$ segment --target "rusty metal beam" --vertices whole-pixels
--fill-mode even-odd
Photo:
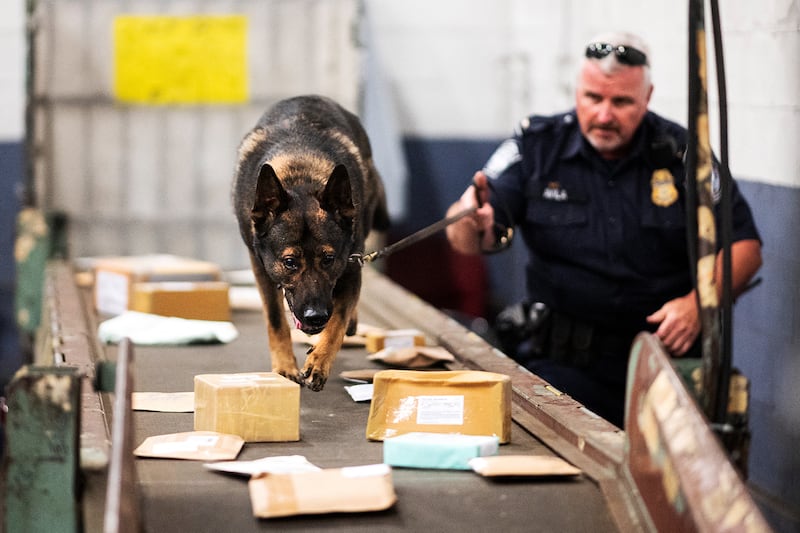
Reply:
[[[81,397],[80,462],[81,468],[100,471],[108,466],[110,434],[106,413],[109,409],[109,398],[95,389],[97,363],[102,360],[101,351],[95,334],[96,328],[87,314],[80,290],[74,281],[74,270],[67,261],[58,260],[49,262],[46,269],[43,310],[43,323],[37,343],[36,355],[37,363],[43,366],[51,365],[74,368],[83,378],[81,382]]]
[[[628,444],[621,468],[622,476],[632,482],[631,490],[639,494],[655,530],[715,532],[724,531],[770,531],[769,527],[710,427],[706,418],[674,368],[659,342],[651,333],[640,333],[632,347],[626,407],[626,429]]]

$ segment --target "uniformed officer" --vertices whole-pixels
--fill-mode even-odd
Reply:
[[[447,228],[449,243],[461,253],[476,254],[498,248],[499,227],[517,227],[528,250],[526,311],[532,305],[541,324],[537,344],[542,352],[521,362],[535,373],[613,423],[622,427],[627,360],[633,337],[642,330],[654,331],[672,356],[698,355],[700,324],[688,253],[683,156],[688,135],[684,128],[647,110],[652,91],[648,48],[641,39],[628,33],[598,36],[586,48],[577,83],[575,109],[555,116],[532,116],[522,121],[514,137],[503,142],[448,214],[482,203],[476,213]],[[742,292],[761,264],[761,242],[748,205],[733,183],[732,283],[734,296]],[[717,258],[717,279],[721,279],[721,256]]]

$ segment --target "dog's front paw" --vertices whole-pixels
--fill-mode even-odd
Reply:
[[[305,376],[296,367],[293,369],[289,369],[273,368],[273,372],[285,377],[301,385],[305,385]]]
[[[305,378],[303,384],[313,391],[317,392],[321,391],[324,387],[328,378],[328,374],[321,371],[317,368],[309,367],[304,370],[303,374]]]

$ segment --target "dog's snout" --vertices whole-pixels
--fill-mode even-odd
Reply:
[[[329,320],[330,316],[327,310],[313,307],[307,307],[303,312],[303,322],[309,326],[314,327],[323,327]]]

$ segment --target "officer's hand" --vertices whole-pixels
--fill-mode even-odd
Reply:
[[[659,310],[647,317],[648,323],[659,324],[656,334],[661,340],[671,355],[682,356],[690,349],[700,332],[701,327],[694,290],[686,296],[672,300],[663,305]]]
[[[489,197],[490,193],[488,185],[488,179],[483,171],[477,171],[473,177],[473,193],[478,200],[478,203],[483,206],[489,202]],[[467,188],[467,193],[470,191]]]
[[[453,204],[447,212],[447,216],[452,216],[459,212],[474,207],[478,208],[474,213],[447,227],[446,232],[451,245],[457,250],[463,253],[472,254],[480,253],[481,250],[491,247],[494,243],[493,225],[494,221],[494,212],[489,202],[489,191],[487,183],[487,178],[483,172],[477,171],[473,178],[473,184],[466,189],[458,201]],[[479,238],[483,239],[482,243]]]

